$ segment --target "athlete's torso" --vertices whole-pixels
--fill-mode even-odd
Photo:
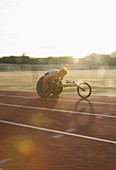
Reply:
[[[51,70],[45,73],[45,76],[53,72],[59,72],[61,70],[55,69],[51,69]]]

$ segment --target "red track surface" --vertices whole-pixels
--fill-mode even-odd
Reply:
[[[116,97],[92,96],[87,100],[80,100],[79,96],[75,94],[74,95],[62,94],[58,96],[60,97],[51,96],[47,99],[41,99],[36,93],[32,92],[0,91],[0,168],[4,170],[75,170],[116,170]],[[12,124],[15,122],[17,124]]]

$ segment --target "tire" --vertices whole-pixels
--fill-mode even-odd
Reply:
[[[56,95],[60,95],[58,94],[62,93],[63,89],[63,86],[60,86],[62,83],[60,80],[59,85],[58,87],[58,85],[54,85],[53,87],[52,94]]]
[[[48,97],[51,93],[53,89],[53,86],[51,81],[49,81],[51,80],[47,81],[48,89],[45,89],[43,85],[43,81],[44,77],[43,75],[38,81],[36,86],[36,90],[39,96],[43,98],[44,98]]]
[[[88,98],[91,94],[92,90],[90,85],[88,83],[84,82],[85,83],[81,83],[77,88],[77,91],[78,95],[84,99],[84,98]],[[80,89],[83,88],[85,90]],[[80,87],[81,87],[82,88],[80,88]]]
[[[63,87],[54,87],[53,91],[52,89],[52,94],[56,95],[60,95],[58,94],[62,93],[63,89]]]

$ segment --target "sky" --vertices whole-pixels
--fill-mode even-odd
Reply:
[[[66,56],[72,56],[76,58],[83,57],[92,53],[102,53],[109,54],[116,50],[116,15],[115,0],[0,0],[0,57],[4,56],[8,56],[15,55],[19,56],[23,53],[31,57]]]

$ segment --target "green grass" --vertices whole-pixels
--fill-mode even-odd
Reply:
[[[83,81],[88,82],[92,87],[93,94],[94,93],[116,93],[116,69],[111,69],[113,70],[69,70],[63,81],[65,84],[66,80],[70,80],[74,81],[78,84]],[[0,88],[3,89],[22,90],[35,90],[37,81],[46,71],[17,71],[13,72],[0,72]],[[67,87],[62,90],[65,92],[76,92],[76,88],[74,87]]]

